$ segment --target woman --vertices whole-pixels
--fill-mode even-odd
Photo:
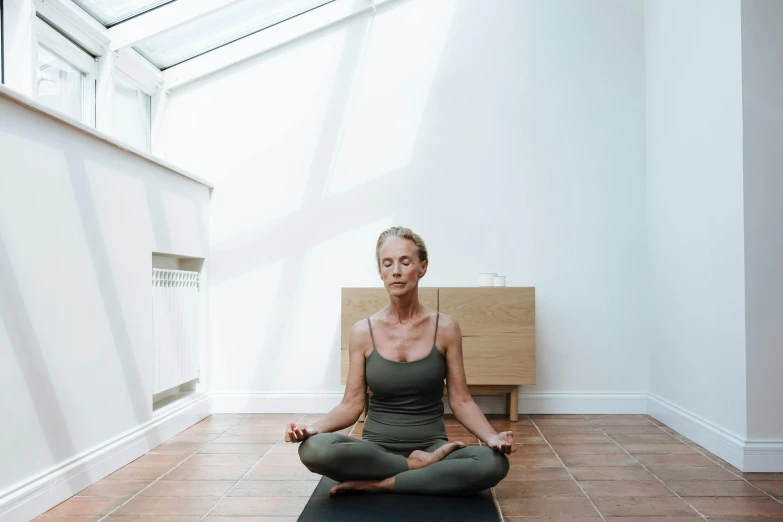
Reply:
[[[299,455],[306,468],[340,482],[329,491],[333,495],[357,490],[414,494],[455,495],[471,494],[496,485],[508,473],[509,465],[506,455],[517,450],[510,430],[497,434],[469,394],[463,364],[460,327],[453,317],[425,308],[418,301],[418,283],[427,271],[428,259],[426,246],[420,237],[407,228],[393,227],[380,234],[376,248],[378,270],[391,299],[388,306],[352,327],[349,339],[349,369],[344,398],[340,404],[313,425],[289,423],[286,428],[285,441],[300,442]],[[457,419],[487,446],[467,446],[461,441],[449,443],[443,422],[443,378],[447,379],[449,404]],[[369,409],[360,440],[334,432],[355,424],[363,410],[366,385],[372,392]]]

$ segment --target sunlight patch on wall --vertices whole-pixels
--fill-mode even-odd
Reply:
[[[345,38],[344,30],[309,44],[281,50],[221,72],[176,92],[172,100],[169,133],[169,156],[171,161],[213,182],[216,187],[211,203],[213,237],[220,240],[242,237],[256,228],[300,209],[306,186],[319,166],[312,164],[322,136],[331,88],[335,82]]]
[[[296,379],[296,389],[307,390],[340,389],[339,376],[339,338],[334,333],[339,331],[341,304],[341,286],[382,286],[375,262],[375,245],[380,233],[394,224],[394,216],[389,216],[335,236],[314,246],[306,256],[292,314],[293,320],[285,338],[281,340],[282,352],[279,357],[278,367],[272,387],[276,389],[291,389],[291,379]],[[332,380],[328,379],[326,372],[332,373]]]
[[[379,12],[373,23],[366,51],[361,64],[361,75],[356,86],[338,145],[339,149],[330,181],[325,191],[325,196],[331,196],[360,185],[406,166],[410,161],[435,76],[446,45],[456,0],[434,2],[406,2]]]

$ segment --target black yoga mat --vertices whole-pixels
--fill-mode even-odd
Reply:
[[[330,497],[329,489],[338,482],[323,476],[297,521],[302,522],[420,522],[445,521],[474,522],[497,522],[499,518],[490,490],[485,490],[473,496],[465,497],[455,497],[399,494],[353,494]]]

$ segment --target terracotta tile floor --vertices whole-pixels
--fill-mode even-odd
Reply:
[[[743,473],[661,423],[644,415],[522,415],[516,424],[495,415],[489,421],[498,431],[513,429],[520,450],[510,457],[512,466],[506,479],[493,490],[499,508],[506,522],[535,517],[539,521],[606,520],[612,522],[695,522],[701,519],[724,522],[783,522],[783,473]],[[281,441],[285,423],[292,420],[313,421],[320,415],[286,414],[215,414],[202,421],[38,518],[55,522],[95,522],[103,520],[118,522],[284,522],[297,520],[319,479],[299,462],[296,445]],[[479,444],[455,419],[447,417],[446,423],[450,439]],[[342,432],[360,438],[362,422]]]

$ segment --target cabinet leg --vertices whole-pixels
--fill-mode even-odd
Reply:
[[[519,405],[518,407],[518,386],[513,386],[511,391],[509,400],[510,412],[510,421],[514,422],[518,422]]]

